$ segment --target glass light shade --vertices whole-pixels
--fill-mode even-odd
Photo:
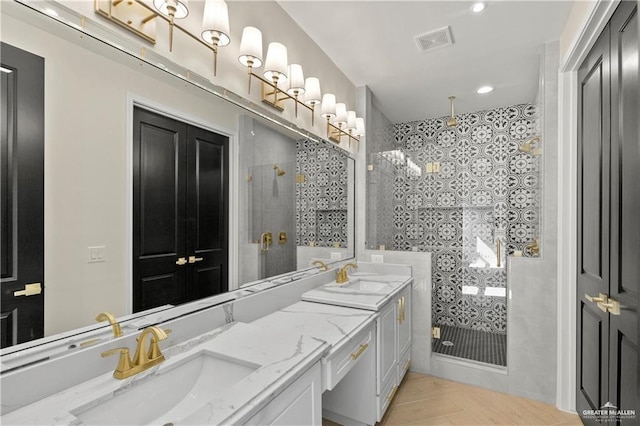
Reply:
[[[215,44],[218,46],[227,46],[230,42],[230,38],[228,10],[226,3],[222,0],[206,0],[203,18],[203,28],[202,37],[208,44]],[[217,37],[218,41],[214,42]]]
[[[314,106],[321,103],[321,98],[320,83],[318,78],[310,77],[305,80],[305,89],[304,102],[309,105]]]
[[[154,0],[153,4],[156,9],[162,14],[169,17],[169,10],[171,6],[175,10],[174,17],[176,19],[182,19],[186,17],[189,13],[188,4],[188,0]]]
[[[275,76],[279,81],[283,81],[287,79],[287,49],[283,44],[276,42],[271,42],[268,47],[265,63],[265,68],[264,77],[268,80],[273,81]]]
[[[356,120],[356,135],[361,136],[363,136],[365,133],[365,126],[364,119],[361,117],[357,117]]]
[[[336,106],[336,115],[333,121],[334,124],[339,126],[346,125],[347,123],[347,114],[346,105],[343,103],[337,103]]]
[[[336,112],[336,98],[334,94],[327,93],[323,95],[322,102],[321,112],[321,116],[325,118],[331,118],[335,116]]]
[[[350,130],[355,131],[357,126],[356,121],[356,115],[355,111],[347,111],[347,127],[346,125],[347,130]]]
[[[305,92],[305,82],[303,74],[302,66],[298,64],[291,64],[288,68],[288,78],[289,86],[287,92],[288,93],[295,96],[296,90],[299,96]]]
[[[262,45],[262,34],[260,30],[254,27],[248,26],[244,28],[241,40],[239,61],[243,66],[248,66],[250,61],[252,62],[252,67],[255,68],[262,66],[262,56],[263,52]]]

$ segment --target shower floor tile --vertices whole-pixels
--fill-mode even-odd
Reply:
[[[439,354],[457,357],[500,366],[506,366],[506,334],[498,334],[443,325],[440,328],[441,339],[432,339],[432,351]],[[449,345],[445,342],[450,342],[454,345]]]

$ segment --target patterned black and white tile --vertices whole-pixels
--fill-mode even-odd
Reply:
[[[297,141],[296,172],[301,178],[296,185],[296,245],[314,245],[320,247],[347,247],[347,211],[348,193],[347,186],[348,182],[347,161],[346,157],[330,146],[320,146],[316,143],[308,140]]]
[[[402,158],[394,166],[393,192],[387,203],[392,205],[389,219],[393,225],[393,249],[429,251],[433,253],[433,296],[432,317],[434,325],[445,325],[497,333],[506,333],[506,270],[495,263],[496,240],[500,239],[507,256],[518,250],[527,256],[525,248],[540,233],[540,158],[518,149],[530,139],[540,135],[538,106],[534,104],[520,104],[512,106],[458,115],[458,127],[446,127],[446,117],[395,124],[393,143],[396,157]],[[427,173],[426,165],[439,162],[439,172]],[[409,161],[418,166],[421,173],[410,172]]]

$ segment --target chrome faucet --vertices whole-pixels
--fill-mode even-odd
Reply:
[[[155,326],[151,326],[143,330],[137,340],[137,347],[133,359],[130,358],[129,348],[117,348],[101,353],[102,357],[106,357],[120,352],[119,361],[113,376],[117,379],[125,379],[143,371],[160,363],[165,359],[160,349],[158,342],[167,338],[167,332]],[[149,346],[147,344],[147,337],[152,334]]]
[[[357,268],[357,264],[353,263],[349,263],[347,264],[346,264],[341,268],[337,271],[336,283],[341,284],[348,282],[349,280],[347,273],[347,271],[349,267],[353,268]]]

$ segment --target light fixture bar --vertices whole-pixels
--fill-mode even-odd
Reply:
[[[314,124],[314,113],[315,109],[313,105],[309,105],[305,103],[300,99],[288,94],[287,92],[265,78],[253,72],[251,67],[249,70],[249,78],[254,77],[262,82],[262,101],[267,104],[281,111],[284,110],[283,102],[289,99],[294,101],[296,105],[301,105],[311,111],[312,127]],[[250,83],[249,88],[250,90]]]

